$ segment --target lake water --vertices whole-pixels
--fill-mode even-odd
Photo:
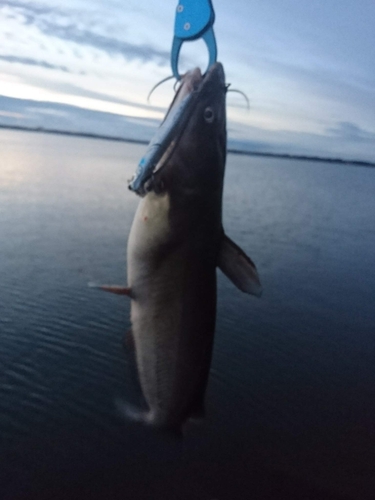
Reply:
[[[126,186],[145,147],[107,141],[1,130],[0,135],[0,490],[0,499],[114,498],[184,500],[373,498],[375,475],[375,169],[331,164],[228,155],[223,219],[228,233],[256,262],[265,292],[260,300],[242,294],[219,273],[218,312],[214,354],[207,396],[207,417],[201,425],[190,425],[181,443],[123,419],[115,412],[115,399],[137,400],[130,360],[121,347],[122,338],[129,325],[129,304],[126,299],[87,288],[87,282],[126,283],[126,241],[138,199]]]

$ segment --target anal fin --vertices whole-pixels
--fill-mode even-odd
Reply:
[[[221,270],[233,283],[237,288],[246,293],[260,297],[262,293],[262,288],[256,267],[252,260],[246,255],[244,251],[229,238],[225,235],[223,235],[218,261],[218,266]]]
[[[89,283],[89,287],[98,289],[119,295],[123,295],[127,296],[132,297],[131,289],[129,287],[125,287],[120,285],[97,285],[93,283]]]

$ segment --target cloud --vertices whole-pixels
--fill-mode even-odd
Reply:
[[[30,20],[34,18],[34,15],[41,15],[50,14],[53,12],[57,12],[57,9],[53,9],[37,3],[32,4],[28,2],[24,2],[16,0],[7,0],[4,6],[8,6],[14,9],[21,11],[25,14],[29,12],[31,16]]]
[[[351,122],[338,122],[334,127],[328,128],[322,133],[316,133],[287,130],[266,130],[259,127],[240,124],[236,122],[229,122],[228,126],[229,146],[251,151],[314,156],[342,158],[348,160],[360,160],[374,162],[375,160],[373,145],[375,141],[375,134],[366,130]]]
[[[339,122],[336,127],[332,127],[327,129],[327,133],[331,134],[336,137],[347,141],[360,142],[371,142],[375,144],[375,133],[370,132],[365,130],[354,123],[348,122]]]
[[[19,126],[50,129],[82,133],[88,133],[139,140],[150,140],[161,120],[129,117],[85,109],[75,106],[50,102],[44,102],[0,96],[0,125]]]
[[[375,105],[375,86],[371,79],[360,78],[356,75],[353,76],[348,73],[347,69],[339,69],[322,65],[313,64],[309,61],[301,62],[302,61],[292,62],[279,59],[278,60],[268,56],[254,58],[254,62],[260,69],[265,70],[270,74],[281,76],[300,90],[313,96],[318,94],[339,102],[349,102],[364,105],[367,109],[369,105]]]
[[[12,0],[7,2],[7,6],[11,8],[23,16],[24,20],[24,24],[33,25],[43,34],[49,37],[55,38],[100,50],[110,55],[120,56],[126,60],[139,60],[143,62],[148,62],[153,61],[160,65],[165,65],[169,62],[170,55],[168,51],[158,49],[147,44],[137,44],[133,43],[100,33],[92,29],[87,28],[88,23],[86,21],[86,27],[82,27],[82,23],[76,12],[63,11],[59,9],[37,4],[31,4]],[[72,22],[72,17],[77,17],[77,22]]]
[[[37,25],[41,32],[49,36],[55,37],[82,45],[90,46],[103,51],[111,55],[119,55],[128,60],[138,59],[144,62],[155,61],[160,64],[167,64],[169,61],[169,54],[167,51],[159,50],[147,45],[138,45],[127,42],[79,28],[73,24],[65,26],[61,26],[57,24],[42,20],[38,20]]]
[[[25,79],[25,83],[41,88],[64,94],[81,97],[112,103],[129,106],[148,111],[165,112],[166,108],[158,106],[150,105],[146,103],[141,103],[121,98],[100,92],[91,90],[75,84],[61,81],[52,81],[29,75]]]
[[[42,67],[48,69],[59,70],[65,72],[69,72],[68,68],[65,66],[52,64],[45,61],[42,61],[27,57],[20,57],[9,55],[0,55],[0,60],[12,63],[17,63],[26,65],[37,66]]]

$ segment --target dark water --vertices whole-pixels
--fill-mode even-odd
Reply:
[[[229,235],[248,252],[257,264],[265,292],[260,300],[241,295],[221,274],[219,278],[218,319],[213,363],[207,397],[207,417],[202,425],[190,426],[182,443],[123,420],[116,414],[114,402],[118,397],[135,402],[137,394],[120,341],[129,324],[127,300],[88,289],[88,281],[125,283],[125,246],[137,200],[127,189],[127,182],[144,150],[142,146],[21,132],[1,131],[0,200],[0,440],[0,499],[59,498],[203,499],[291,499],[372,498],[375,490],[375,316],[375,170],[328,164],[229,156],[225,190],[225,226]]]

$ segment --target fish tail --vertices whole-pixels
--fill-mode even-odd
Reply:
[[[141,410],[130,404],[120,399],[116,399],[115,404],[116,408],[120,415],[128,420],[135,422],[146,423],[144,424],[150,423],[150,412]]]
[[[180,425],[169,424],[161,421],[155,414],[155,413],[149,410],[141,410],[126,402],[118,398],[115,402],[116,407],[121,416],[130,421],[144,424],[153,428],[172,437],[179,439],[183,437],[182,429]]]

